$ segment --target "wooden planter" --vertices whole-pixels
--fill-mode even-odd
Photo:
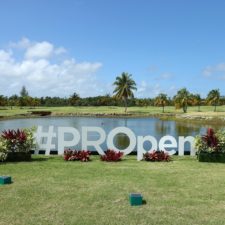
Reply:
[[[215,152],[211,153],[204,152],[200,152],[198,155],[198,158],[199,162],[212,162],[225,163],[225,153],[219,153]]]
[[[7,157],[6,161],[11,162],[27,161],[30,161],[31,159],[31,153],[23,152],[10,152],[7,155]]]

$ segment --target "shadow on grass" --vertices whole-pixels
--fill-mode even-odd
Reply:
[[[146,205],[147,203],[147,201],[143,199],[142,201],[142,205]]]
[[[1,162],[0,165],[11,164],[26,163],[40,162],[44,162],[55,159],[52,157],[47,157],[43,158],[39,157],[41,158],[32,158],[31,160],[27,160],[26,162],[26,160],[16,161],[9,161]]]
[[[33,158],[29,161],[27,162],[40,162],[47,161],[53,159],[52,157],[47,157],[49,158]]]

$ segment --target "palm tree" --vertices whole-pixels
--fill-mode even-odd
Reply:
[[[164,114],[164,108],[168,102],[168,99],[166,94],[160,93],[155,99],[154,105],[155,104],[157,106],[162,106],[162,111]]]
[[[200,108],[202,101],[200,94],[191,94],[190,96],[192,103],[192,105],[197,106],[198,106],[198,112],[200,112]]]
[[[175,104],[178,108],[182,107],[184,113],[188,112],[187,111],[187,107],[189,103],[190,99],[190,95],[189,91],[185,88],[181,88],[183,89],[180,89],[174,97]]]
[[[210,91],[207,96],[207,102],[212,105],[214,105],[214,113],[216,110],[216,108],[219,103],[220,99],[220,93],[219,89],[214,89]]]
[[[127,111],[127,102],[128,98],[130,98],[134,96],[133,94],[133,90],[137,90],[135,81],[130,77],[133,75],[123,72],[121,75],[116,77],[116,81],[112,84],[116,87],[115,88],[113,92],[114,93],[116,94],[114,96],[119,99],[122,99],[124,102],[125,110],[125,114]]]

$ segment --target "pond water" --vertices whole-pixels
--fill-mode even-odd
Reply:
[[[77,117],[48,117],[44,118],[38,118],[16,119],[10,120],[0,121],[0,132],[6,129],[29,128],[36,126],[42,126],[46,131],[49,126],[53,125],[56,132],[58,127],[73,127],[77,129],[81,132],[82,127],[87,126],[89,127],[94,126],[100,127],[104,129],[107,135],[112,129],[120,126],[129,128],[133,131],[136,136],[145,136],[149,135],[153,136],[158,140],[165,135],[170,135],[178,139],[178,136],[194,136],[205,133],[206,129],[212,126],[205,124],[199,124],[187,122],[169,121],[161,120],[157,118],[99,118]],[[126,148],[129,144],[129,140],[125,134],[119,134],[115,136],[114,141],[115,146],[122,150]],[[97,140],[99,136],[98,133],[94,133],[90,132],[88,135],[88,140]],[[144,146],[145,150],[151,148],[150,143],[146,142]],[[65,140],[71,140],[71,134],[65,135]],[[52,150],[57,150],[57,137],[51,142],[56,144],[56,149]],[[106,143],[104,143],[100,146],[105,150],[107,149]],[[81,149],[81,145],[80,143],[76,146],[73,147],[77,149]],[[224,128],[224,126],[217,125],[215,129]],[[92,146],[88,149],[93,151],[95,150]]]

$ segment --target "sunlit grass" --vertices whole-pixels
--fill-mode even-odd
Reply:
[[[66,162],[60,157],[50,157],[44,158],[39,156],[32,162],[14,163],[0,164],[0,174],[11,175],[13,179],[14,183],[10,185],[0,186],[0,209],[1,215],[0,224],[21,225],[27,224],[31,225],[42,224],[77,224],[116,224],[120,225],[129,224],[171,224],[175,225],[206,224],[224,224],[225,216],[224,212],[225,206],[225,164],[220,164],[200,163],[193,157],[174,157],[174,161],[167,163],[162,163],[138,162],[135,156],[128,156],[123,161],[116,163],[100,162],[98,156],[92,156],[92,161],[87,163],[75,162]],[[130,192],[138,192],[142,193],[147,204],[139,207],[132,207],[129,205],[128,196]]]
[[[37,107],[33,109],[27,108],[22,109],[18,107],[8,108],[1,108],[0,113],[0,117],[23,117],[31,112],[36,110],[51,111],[53,115],[64,115],[87,114],[98,114],[113,115],[124,114],[124,108],[122,107],[109,106],[89,107],[83,106],[85,107]],[[217,107],[217,112],[214,112],[212,106],[203,106],[200,108],[200,112],[198,112],[198,107],[188,107],[188,113],[184,114],[187,116],[189,115],[191,116],[195,115],[200,116],[210,116],[214,117],[221,116],[225,116],[225,106],[221,106]],[[162,114],[162,107],[157,107],[150,106],[146,107],[128,107],[128,114],[131,114],[135,116],[146,116],[158,114]],[[164,115],[168,114],[178,114],[182,115],[183,113],[181,109],[177,110],[172,106],[167,106],[169,107],[165,107],[165,111]]]

